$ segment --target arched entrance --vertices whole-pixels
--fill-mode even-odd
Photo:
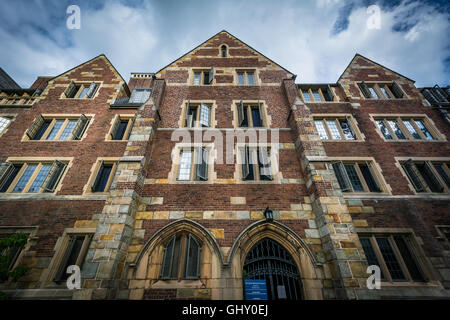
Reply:
[[[268,300],[274,300],[284,299],[291,300],[298,300],[302,299],[302,286],[298,269],[294,260],[288,251],[277,242],[269,238],[264,238],[254,245],[247,255],[244,263],[243,272],[244,280],[265,280],[267,288]]]

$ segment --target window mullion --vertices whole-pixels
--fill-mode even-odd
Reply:
[[[408,119],[418,134],[421,136],[422,140],[427,140],[426,136],[424,135],[422,131],[416,124],[413,118],[409,119]]]
[[[309,95],[310,95],[312,103],[313,102],[315,102],[314,96],[313,96],[311,88],[308,88]]]
[[[86,250],[89,243],[90,235],[85,235],[85,239],[84,240],[78,256],[75,264],[81,268],[83,266],[81,265],[84,259]]]
[[[52,129],[56,122],[56,119],[52,119],[52,121],[50,123],[48,127],[40,139],[41,140],[46,140],[48,135],[49,135]]]
[[[245,106],[247,114],[248,122],[248,128],[253,127],[253,119],[251,109],[252,109],[250,105],[246,105],[248,106]]]
[[[328,129],[328,125],[325,117],[323,120],[322,118],[322,121],[324,125],[324,127],[328,136],[329,141],[330,140],[334,140],[334,139],[329,128]]]
[[[183,235],[181,239],[180,248],[180,257],[178,271],[177,280],[180,281],[183,279],[184,268],[182,267],[184,266],[186,261],[187,261],[186,252],[186,242],[187,236]]]
[[[256,163],[251,164],[254,173],[255,181],[259,181],[261,180],[259,166],[258,157],[259,147],[255,148],[252,149],[255,149],[251,151],[252,155],[251,159]]]
[[[408,140],[412,140],[412,141],[416,140],[409,131],[404,124],[402,118],[398,117],[397,119],[397,123],[400,129],[407,138]]]
[[[347,140],[347,138],[343,131],[341,126],[339,122],[339,118],[336,118],[335,121],[339,132],[341,136],[343,141]],[[355,138],[356,140],[356,135]]]
[[[380,98],[381,96],[381,99],[388,100],[385,96],[383,92],[381,90],[378,84],[375,83],[373,86],[374,89],[377,93]]]
[[[388,240],[392,248],[401,267],[404,274],[408,281],[413,281],[408,269],[398,248],[394,240],[392,235],[389,235]]]
[[[111,170],[110,175],[109,175],[107,183],[106,183],[104,192],[106,192],[108,191],[111,184],[113,180],[116,170],[117,166],[117,162],[114,162],[112,167]]]
[[[382,254],[380,248],[379,250],[378,244],[376,240],[375,236],[371,236],[370,239],[371,243],[376,255],[378,260],[380,264],[380,268],[382,269],[383,273],[385,276],[387,281],[392,282],[393,282],[392,278],[385,262]]]
[[[323,102],[327,102],[324,97],[322,91],[322,89],[320,88],[316,89],[318,90],[319,94],[320,95]]]

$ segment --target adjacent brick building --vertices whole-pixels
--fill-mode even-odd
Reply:
[[[6,124],[0,128],[0,234],[5,235],[18,232],[27,233],[30,241],[14,262],[29,266],[29,273],[17,282],[3,283],[0,288],[18,298],[127,299],[244,299],[250,292],[244,288],[248,280],[265,280],[269,299],[327,299],[444,298],[449,296],[450,170],[449,124],[430,108],[412,80],[357,54],[334,84],[303,84],[296,76],[224,30],[156,73],[133,73],[128,84],[103,54],[53,78],[40,77],[30,89],[0,91],[0,115]],[[65,268],[75,264],[81,266],[82,289],[67,290]],[[367,289],[367,265],[380,266],[382,281],[380,290]]]

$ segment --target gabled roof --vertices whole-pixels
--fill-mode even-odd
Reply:
[[[0,70],[0,89],[21,89],[21,88],[1,67]]]
[[[129,92],[129,89],[126,81],[125,80],[114,66],[106,56],[105,54],[101,54],[97,56],[72,68],[48,80],[51,81],[81,66],[85,64],[87,64],[101,57],[103,57],[107,62],[119,76],[122,80],[123,81],[126,88]]]
[[[174,60],[167,65],[156,72],[155,74],[159,73],[177,61],[190,54],[197,49],[202,46],[206,43],[211,40],[218,35],[222,33],[225,33],[234,39],[238,41],[247,47],[271,62],[272,63],[278,66],[284,70],[288,73],[292,74],[295,79],[296,75],[292,72],[291,72],[280,65],[255,49],[253,48],[249,45],[225,30],[222,30],[211,37],[194,48],[178,58]]]
[[[356,57],[361,57],[374,64],[392,72],[415,83],[415,81],[403,75],[376,62],[358,53],[355,54],[355,55],[339,77],[337,81],[338,82],[342,77],[345,72],[353,62],[354,61]]]

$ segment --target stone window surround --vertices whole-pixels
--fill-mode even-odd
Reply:
[[[171,156],[172,162],[172,166],[170,171],[168,175],[168,180],[169,184],[214,184],[214,182],[217,178],[217,174],[214,170],[214,163],[217,158],[217,151],[214,143],[177,143],[172,150]],[[199,147],[205,147],[208,151],[208,162],[207,160],[208,168],[208,180],[204,181],[191,180],[187,181],[179,181],[178,178],[179,160],[180,162],[181,150],[184,148],[193,148],[194,150]],[[191,170],[195,167],[195,160],[196,152],[194,152],[193,163]]]
[[[421,238],[417,236],[412,228],[391,228],[387,227],[377,228],[367,228],[354,228],[359,237],[386,236],[407,235],[411,241],[411,248],[417,261],[419,264],[425,277],[425,282],[405,281],[391,281],[383,280],[381,287],[414,286],[440,286],[440,285],[432,271],[433,269],[432,265],[422,248],[423,242]],[[383,270],[385,276],[387,270]]]
[[[65,163],[66,165],[64,172],[59,180],[58,185],[53,193],[48,192],[44,194],[55,195],[61,190],[63,183],[65,177],[69,170],[73,164],[73,157],[13,157],[8,157],[5,162],[10,163],[27,163],[34,162],[32,163],[39,162],[53,162],[54,160],[58,160]],[[21,195],[25,197],[29,196],[29,193],[3,193],[1,197],[16,197]],[[12,186],[16,182],[21,175],[20,170],[18,174],[12,183]],[[34,178],[33,176],[28,183],[29,185]],[[34,177],[37,173],[37,169],[34,173]],[[33,196],[40,193],[32,193]]]
[[[278,164],[279,153],[278,144],[272,143],[236,143],[233,151],[236,161],[235,165],[234,178],[237,184],[281,184],[283,179],[282,173],[279,169],[279,162]],[[270,157],[271,171],[273,180],[269,181],[261,180],[243,180],[242,175],[242,162],[243,162],[240,149],[246,146],[253,147],[266,147],[270,149]],[[250,164],[254,167],[255,167],[255,164]]]
[[[450,243],[450,239],[449,241],[443,232],[442,229],[446,229],[450,230],[450,225],[435,225],[436,231],[437,229],[438,236],[436,238],[445,242]]]
[[[204,84],[204,78],[205,72],[209,72],[211,71],[211,67],[207,68],[208,67],[193,67],[188,69],[189,70],[188,85],[192,86],[197,87],[211,86],[215,84],[215,79],[213,76],[213,80],[208,84]],[[198,85],[194,84],[195,77],[195,73],[201,73],[200,82]],[[216,74],[216,68],[214,68],[214,74]]]
[[[90,175],[87,184],[84,185],[83,190],[83,195],[100,195],[109,194],[109,189],[113,181],[118,165],[120,158],[118,157],[98,157],[91,167],[90,171]],[[110,176],[103,192],[92,192],[91,187],[93,183],[99,168],[101,161],[104,161],[104,164],[113,164]]]
[[[183,102],[180,107],[181,111],[179,120],[178,121],[178,127],[181,128],[188,130],[193,130],[201,128],[205,130],[212,128],[215,128],[217,125],[217,121],[215,116],[217,108],[217,105],[216,100],[194,100],[186,99],[188,100],[183,100]],[[185,127],[185,122],[187,110],[187,106],[188,102],[192,105],[199,105],[203,103],[211,107],[210,114],[210,127],[201,127],[189,128]]]
[[[393,101],[404,100],[409,100],[411,99],[406,93],[402,86],[402,85],[399,81],[392,80],[394,81],[375,81],[372,80],[368,81],[364,81],[364,83],[369,86],[373,85],[374,89],[377,93],[379,97],[378,99],[376,98],[366,98],[360,88],[359,83],[362,83],[363,81],[356,81],[354,82],[358,90],[359,90],[360,96],[359,98],[365,100],[372,100],[370,101],[383,100]],[[391,91],[387,86],[393,83],[395,81],[398,85],[402,91],[404,95],[402,98],[395,98],[395,97]],[[390,99],[386,98],[379,88],[380,84],[384,86],[388,92],[388,93],[392,98]]]
[[[9,118],[10,120],[9,124],[0,132],[0,137],[5,134],[8,130],[12,123],[13,122],[15,121],[18,114],[8,113],[0,113],[0,117],[2,117]]]
[[[268,113],[268,106],[265,100],[233,100],[231,105],[231,109],[233,116],[232,122],[233,128],[238,129],[244,130],[253,129],[257,130],[262,129],[270,129],[272,122],[272,117]],[[238,107],[241,101],[243,102],[244,106],[253,105],[258,105],[259,101],[261,109],[262,113],[261,116],[263,124],[263,127],[239,127],[238,118]]]
[[[369,118],[372,122],[375,127],[375,130],[382,140],[389,143],[396,142],[432,142],[446,142],[447,140],[446,136],[439,131],[431,118],[429,118],[427,114],[400,114],[397,113],[393,114],[369,114]],[[382,133],[377,124],[376,121],[380,119],[394,119],[398,121],[400,119],[413,119],[416,118],[423,121],[425,126],[431,133],[435,138],[435,140],[431,140],[423,139],[419,140],[413,139],[409,139],[410,134],[408,130],[404,127],[403,123],[400,124],[403,134],[407,136],[407,140],[397,140],[395,136],[393,140],[387,140]]]
[[[53,286],[56,284],[53,280],[57,272],[68,244],[69,238],[72,235],[86,235],[91,234],[92,236],[96,233],[96,228],[66,228],[61,236],[57,240],[53,250],[55,252],[53,256],[47,269],[45,269],[41,276],[40,280],[44,285],[48,285]],[[66,289],[66,283],[63,283],[60,285]],[[85,253],[89,248],[84,245]]]
[[[355,134],[355,140],[336,140],[332,139],[324,140],[320,140],[323,142],[365,142],[366,138],[364,134],[360,131],[359,126],[357,121],[353,116],[352,114],[348,113],[332,113],[328,114],[322,113],[315,113],[311,114],[313,121],[315,120],[328,119],[334,120],[339,119],[345,119],[347,116],[350,123]]]
[[[103,141],[112,142],[121,142],[128,141],[131,134],[132,128],[133,118],[137,117],[137,113],[129,114],[114,114],[113,118],[111,119],[109,128],[108,132],[105,136],[105,140]],[[116,121],[120,121],[121,120],[128,120],[128,124],[126,130],[124,134],[124,137],[128,137],[127,139],[117,140],[113,140],[111,137],[111,132],[113,128],[113,126]]]
[[[395,166],[399,169],[401,173],[406,180],[408,184],[409,189],[415,194],[413,195],[433,195],[448,196],[448,194],[444,193],[422,192],[417,192],[411,182],[406,173],[403,169],[401,163],[410,159],[413,161],[419,161],[440,162],[450,162],[450,157],[394,157],[395,162]]]
[[[89,121],[80,140],[72,140],[74,139],[66,140],[47,140],[43,139],[37,140],[31,140],[27,135],[25,131],[22,137],[21,142],[43,143],[56,142],[78,142],[82,141],[87,137],[87,133],[90,127],[94,121],[95,114],[84,114],[89,120]],[[64,119],[72,120],[76,120],[80,118],[81,114],[63,114],[59,113],[55,114],[46,113],[40,115],[45,119],[53,120],[51,121],[58,120],[66,120]],[[43,136],[47,135],[53,126],[51,125],[47,129]],[[60,134],[63,132],[65,125],[60,128]],[[59,135],[55,137],[56,139]]]
[[[218,57],[223,58],[230,58],[231,56],[230,57],[229,46],[227,44],[223,43],[218,46],[219,50],[219,52]],[[226,57],[222,57],[222,47],[225,46],[226,48]]]
[[[104,83],[104,81],[102,80],[89,81],[85,80],[79,81],[76,79],[69,79],[67,80],[73,81],[75,85],[89,85],[93,82],[95,82],[98,86],[96,90],[96,92],[92,98],[67,98],[65,95],[65,91],[67,88],[71,83],[62,85],[64,88],[63,92],[61,94],[59,99],[67,100],[72,101],[72,100],[77,101],[91,101],[98,97],[100,90]],[[79,95],[80,91],[81,90],[79,90],[76,95],[77,96]]]
[[[330,91],[331,89],[334,95],[332,101],[326,101],[323,95],[322,91],[324,87],[319,85],[315,86],[310,86],[304,87],[300,84],[298,89],[300,97],[304,103],[309,103],[307,104],[314,103],[330,103],[341,102],[338,100],[340,100],[336,93],[333,89],[333,86],[330,85]],[[312,93],[312,89],[317,89],[321,97],[322,101],[315,101]],[[303,93],[303,89],[306,89],[306,87],[311,97],[312,101],[306,101],[304,98]]]
[[[329,163],[329,169],[335,172],[330,163],[336,161],[349,162],[368,162],[373,165],[372,170],[374,177],[378,181],[379,186],[382,190],[382,192],[376,194],[387,195],[392,195],[392,189],[385,179],[382,173],[383,171],[380,166],[377,162],[374,157],[327,157],[326,159]],[[343,192],[344,196],[350,194],[355,196],[371,194],[370,192],[357,192],[345,193]]]
[[[252,87],[259,86],[260,84],[258,68],[235,68],[234,72],[233,73],[234,77],[233,81],[233,85],[238,86]],[[248,84],[248,80],[247,73],[253,73],[254,83],[252,84]],[[238,75],[238,73],[244,73],[244,84],[239,84]]]

